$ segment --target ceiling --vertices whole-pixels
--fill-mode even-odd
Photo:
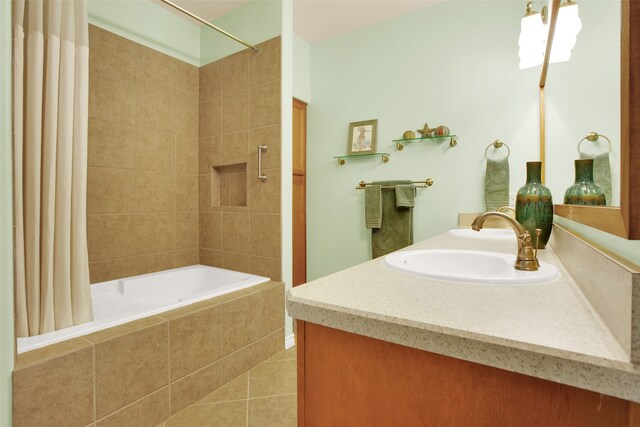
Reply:
[[[443,0],[293,0],[293,6],[294,32],[308,42],[313,43],[325,40],[423,9]],[[211,21],[247,3],[250,0],[172,0],[173,2],[206,20]],[[152,0],[186,19],[190,19],[183,14],[157,0]]]

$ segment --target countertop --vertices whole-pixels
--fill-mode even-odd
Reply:
[[[407,346],[525,374],[640,402],[640,368],[633,363],[590,304],[551,248],[539,251],[540,260],[554,265],[560,270],[560,278],[544,283],[520,285],[477,285],[445,282],[404,274],[384,265],[383,258],[372,260],[294,288],[287,292],[287,310],[294,318]],[[403,250],[434,248],[475,249],[516,254],[516,240],[491,240],[457,237],[444,233],[408,247]]]

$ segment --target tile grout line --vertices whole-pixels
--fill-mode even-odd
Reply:
[[[96,374],[97,356],[96,345],[92,343],[93,351],[93,422],[96,423],[97,421],[97,378]]]
[[[249,427],[249,406],[250,386],[250,374],[251,370],[250,369],[247,373],[247,383],[246,402],[246,427]]]

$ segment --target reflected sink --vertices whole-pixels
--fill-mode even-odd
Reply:
[[[476,284],[495,285],[539,283],[552,280],[560,276],[555,266],[540,261],[540,268],[536,271],[523,271],[514,269],[515,255],[482,251],[446,249],[424,249],[395,252],[384,257],[384,261],[387,266],[409,274],[432,279],[453,282]]]
[[[506,228],[502,229],[498,228],[484,228],[479,231],[475,231],[470,228],[459,228],[455,229],[448,230],[448,234],[456,236],[480,239],[510,240],[515,240],[516,237],[514,231],[510,228]]]

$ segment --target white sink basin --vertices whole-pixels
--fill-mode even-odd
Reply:
[[[523,271],[514,269],[515,255],[482,251],[446,249],[424,249],[395,252],[384,257],[385,265],[405,273],[438,280],[474,284],[521,284],[545,282],[557,278],[559,274],[555,266],[542,262],[538,271]]]
[[[482,239],[510,240],[516,238],[515,233],[511,228],[507,229],[493,228],[484,228],[479,231],[475,231],[470,228],[456,228],[448,231],[448,234],[456,236],[463,237]]]

